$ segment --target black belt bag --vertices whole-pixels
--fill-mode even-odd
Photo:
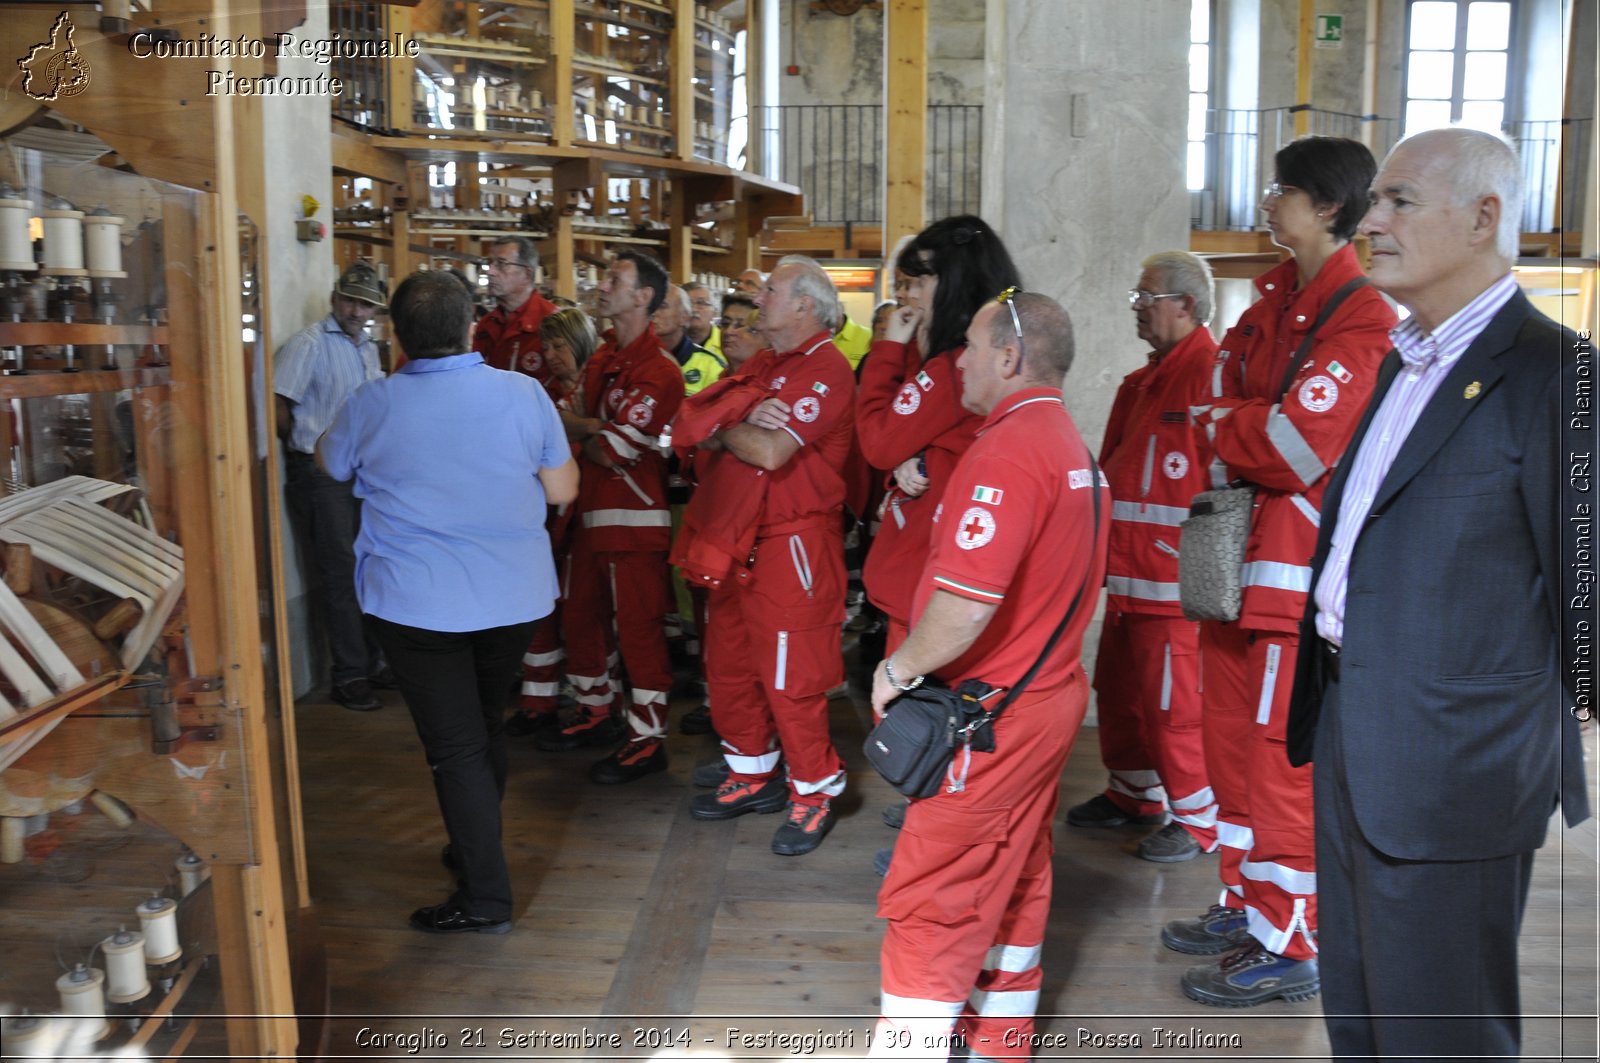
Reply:
[[[1100,514],[1100,469],[1090,456],[1093,507],[1093,532],[1084,578],[1067,611],[1034,664],[993,710],[986,710],[983,702],[1000,691],[979,679],[966,679],[954,690],[931,676],[912,690],[901,693],[886,707],[884,717],[868,735],[862,751],[872,765],[900,794],[915,798],[931,797],[946,785],[951,793],[963,791],[971,753],[995,751],[993,721],[1029,684],[1074,616],[1087,589],[1098,549]],[[959,773],[952,770],[958,749],[966,758]]]

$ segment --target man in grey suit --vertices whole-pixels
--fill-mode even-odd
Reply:
[[[1396,147],[1382,165],[1361,231],[1372,239],[1371,282],[1412,312],[1396,329],[1370,405],[1330,485],[1323,511],[1288,726],[1290,762],[1314,762],[1321,966],[1326,1020],[1335,1056],[1516,1057],[1520,1042],[1517,942],[1533,859],[1558,801],[1570,826],[1589,816],[1577,720],[1569,713],[1577,676],[1579,615],[1562,543],[1572,520],[1593,512],[1590,485],[1568,476],[1568,453],[1593,450],[1589,439],[1565,439],[1579,371],[1577,338],[1532,308],[1512,279],[1522,199],[1519,163],[1509,146],[1493,135],[1457,128],[1419,133]]]

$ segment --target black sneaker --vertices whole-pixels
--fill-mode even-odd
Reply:
[[[881,813],[884,824],[892,828],[898,830],[903,827],[910,802],[902,802],[897,804],[886,807]]]
[[[603,785],[629,783],[650,774],[667,770],[668,760],[663,741],[658,737],[633,737],[610,755],[594,763],[589,770],[589,777],[592,782]]]
[[[705,703],[687,712],[680,718],[679,727],[679,732],[686,735],[714,734],[714,730],[712,725],[710,708],[709,704]]]
[[[1166,817],[1164,813],[1149,815],[1134,815],[1126,812],[1113,801],[1102,793],[1078,805],[1071,807],[1066,814],[1066,822],[1072,826],[1092,828],[1110,828],[1128,825],[1160,825]]]
[[[1219,963],[1191,967],[1181,979],[1184,994],[1197,1002],[1218,1007],[1252,1007],[1277,998],[1292,1002],[1311,1000],[1321,991],[1318,959],[1295,960],[1268,951],[1252,937],[1246,944],[1222,957]]]
[[[1171,921],[1161,931],[1161,941],[1168,949],[1192,955],[1214,955],[1238,948],[1249,940],[1246,914],[1242,909],[1214,904],[1207,912],[1197,918]]]
[[[1201,845],[1182,824],[1175,820],[1141,840],[1136,848],[1136,855],[1144,860],[1161,863],[1171,863],[1184,862],[1198,857],[1202,851]]]
[[[623,737],[624,724],[609,714],[596,715],[580,712],[567,725],[535,736],[534,743],[537,749],[548,752],[566,752],[585,747],[611,745]]]
[[[817,848],[833,826],[836,818],[827,801],[820,805],[812,805],[790,802],[788,816],[775,833],[771,847],[774,854],[789,856],[804,855]]]
[[[766,813],[778,812],[788,801],[787,785],[782,778],[772,777],[761,781],[739,781],[729,778],[713,793],[698,795],[691,800],[691,813],[695,818],[711,820],[731,819],[751,812]]]
[[[358,678],[342,683],[333,684],[330,689],[330,699],[340,705],[352,711],[369,712],[382,708],[383,703],[374,691],[371,682],[365,678]]]
[[[509,737],[515,738],[534,737],[559,731],[561,727],[560,719],[557,713],[552,711],[530,716],[522,712],[516,712],[507,719],[504,728],[505,734]]]
[[[725,759],[719,759],[697,766],[691,774],[691,782],[693,786],[706,789],[714,789],[719,788],[727,781],[730,771]]]

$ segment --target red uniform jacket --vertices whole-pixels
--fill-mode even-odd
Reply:
[[[1280,406],[1275,398],[1291,358],[1331,296],[1348,281],[1362,275],[1352,246],[1340,249],[1303,290],[1295,290],[1296,264],[1291,259],[1256,279],[1261,296],[1225,336],[1218,351],[1214,406],[1195,410],[1215,449],[1214,484],[1240,478],[1260,485],[1244,569],[1241,626],[1283,633],[1296,633],[1310,586],[1311,564],[1328,473],[1343,454],[1373,392],[1382,359],[1392,346],[1388,336],[1397,316],[1374,288],[1355,291],[1320,329],[1309,356],[1295,374]]]
[[[744,578],[765,505],[769,479],[764,469],[744,462],[726,450],[697,450],[698,445],[725,426],[739,423],[771,393],[768,384],[741,374],[720,379],[684,402],[674,426],[673,439],[686,475],[698,486],[688,502],[669,561],[680,568],[686,579],[714,587],[731,578]]]
[[[913,597],[928,553],[928,533],[933,513],[954,469],[975,438],[984,419],[961,406],[961,384],[956,362],[963,348],[946,351],[924,361],[915,341],[905,344],[879,340],[862,366],[857,421],[861,452],[873,467],[891,474],[881,510],[881,521],[863,571],[864,585],[873,603],[901,624],[908,624]],[[931,487],[919,497],[908,496],[892,483],[892,472],[898,465],[922,453]]]
[[[667,461],[656,445],[663,428],[672,420],[684,399],[682,370],[660,344],[652,328],[648,328],[627,348],[618,349],[612,331],[585,367],[581,387],[581,415],[606,422],[599,435],[599,445],[619,467],[611,470],[580,455],[581,482],[575,510],[577,523],[597,551],[667,551],[671,541],[671,518],[666,493]]]
[[[543,345],[539,331],[542,320],[559,308],[535,290],[521,308],[509,312],[498,306],[477,323],[474,344],[490,366],[503,370],[518,371],[533,377],[549,389],[551,375],[543,355]]]
[[[1149,615],[1180,617],[1177,565],[1182,522],[1194,495],[1208,488],[1211,451],[1204,437],[1189,428],[1189,408],[1210,402],[1217,347],[1205,327],[1198,327],[1167,353],[1128,375],[1117,391],[1099,458],[1114,497],[1106,582],[1108,604],[1123,611]]]

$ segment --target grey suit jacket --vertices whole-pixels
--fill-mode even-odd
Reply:
[[[1549,816],[1559,799],[1569,826],[1589,816],[1577,722],[1569,712],[1574,660],[1573,568],[1562,563],[1563,527],[1588,497],[1576,494],[1567,459],[1575,441],[1562,438],[1576,384],[1575,336],[1539,314],[1518,291],[1458,361],[1422,413],[1380,487],[1351,559],[1340,668],[1339,726],[1351,802],[1366,840],[1391,857],[1429,860],[1483,859],[1536,849],[1543,841]],[[1315,595],[1308,597],[1288,724],[1288,759],[1297,766],[1312,759],[1325,680],[1315,652]],[[1312,588],[1321,577],[1350,465],[1401,362],[1393,351],[1383,364],[1377,390],[1328,489],[1313,566]],[[1576,448],[1592,451],[1592,429]]]

